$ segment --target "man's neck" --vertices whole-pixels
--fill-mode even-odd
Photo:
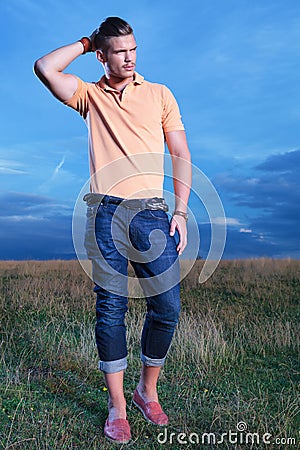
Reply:
[[[127,78],[123,78],[111,77],[109,78],[105,77],[105,83],[110,87],[121,92],[125,89],[125,87],[133,81],[134,77],[134,76]]]

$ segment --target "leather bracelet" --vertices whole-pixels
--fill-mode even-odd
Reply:
[[[176,210],[172,213],[172,216],[178,215],[184,218],[187,223],[188,220],[188,214],[182,211]]]
[[[79,41],[83,46],[83,53],[81,54],[86,54],[87,52],[91,52],[92,50],[92,44],[91,40],[87,37],[82,37]]]

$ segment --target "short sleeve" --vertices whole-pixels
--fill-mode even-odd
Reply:
[[[163,93],[162,91],[163,99],[163,106],[162,121],[162,125],[164,132],[184,130],[184,126],[182,122],[180,113],[178,105],[176,100],[174,96],[170,90],[165,86],[163,86]]]
[[[66,105],[72,108],[78,112],[85,119],[86,119],[89,108],[88,85],[88,83],[84,82],[78,77],[76,76],[78,83],[77,89],[76,91],[71,98],[63,102]]]

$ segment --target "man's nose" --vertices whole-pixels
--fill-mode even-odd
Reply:
[[[126,51],[125,56],[125,61],[127,62],[132,60],[132,55],[130,51]]]

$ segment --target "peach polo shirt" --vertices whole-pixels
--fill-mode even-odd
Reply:
[[[164,169],[163,165],[164,145],[164,133],[169,131],[184,130],[177,102],[169,89],[163,85],[146,81],[141,75],[135,73],[134,80],[126,86],[122,93],[110,87],[106,84],[104,75],[97,83],[87,83],[78,78],[78,87],[74,95],[64,103],[77,111],[84,119],[88,128],[89,157],[91,178],[90,182],[91,192],[112,195],[124,198],[143,198],[157,196],[162,197]]]

